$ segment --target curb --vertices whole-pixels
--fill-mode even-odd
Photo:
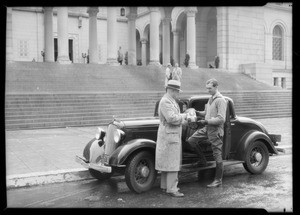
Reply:
[[[88,169],[82,168],[78,168],[76,169],[71,169],[61,170],[42,172],[23,174],[10,175],[6,177],[6,185],[7,189],[19,188],[24,187],[29,187],[38,185],[42,185],[55,183],[70,182],[83,180],[94,179],[90,174]],[[278,147],[275,148],[279,151],[278,155],[285,154],[291,154],[292,152],[292,146],[283,146],[285,145]]]
[[[88,170],[84,168],[80,168],[76,169],[71,169],[61,170],[42,172],[23,174],[10,175],[6,177],[6,185],[7,189],[24,187],[28,187],[38,185],[42,185],[54,183],[65,182],[77,181],[82,180],[93,179]]]

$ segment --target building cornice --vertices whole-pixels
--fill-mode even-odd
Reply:
[[[282,6],[284,5],[278,5],[274,3],[269,3],[264,6],[264,7],[273,9],[285,11],[290,12],[292,12],[292,3],[290,4],[291,6],[289,6],[286,2],[286,5]]]
[[[43,7],[34,7],[36,8],[28,7],[12,7],[12,10],[19,11],[33,12],[40,13],[44,13]],[[74,17],[79,18],[77,17],[89,18],[89,14],[87,13],[82,12],[78,12],[68,11],[68,16],[70,17]],[[107,17],[102,15],[99,12],[97,15],[97,19],[100,20],[107,20]],[[126,18],[119,18],[118,16],[117,21],[120,22],[128,22],[128,19]],[[57,15],[57,9],[55,8],[53,8],[53,15]]]

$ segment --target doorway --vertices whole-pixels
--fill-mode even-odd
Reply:
[[[71,39],[68,40],[68,44],[69,60],[73,62],[73,40]],[[54,38],[54,52],[55,62],[57,61],[58,53],[58,39],[56,38]]]

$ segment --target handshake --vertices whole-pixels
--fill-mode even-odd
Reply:
[[[197,120],[196,110],[194,108],[190,108],[185,111],[185,112],[187,115],[187,119],[188,123],[198,123],[203,125],[207,125],[208,124],[207,120],[204,120],[202,119],[198,121]]]

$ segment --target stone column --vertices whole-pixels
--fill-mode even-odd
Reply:
[[[137,14],[135,13],[131,13],[127,16],[128,20],[128,65],[136,65],[136,20]]]
[[[171,19],[170,17],[166,17],[163,21],[163,65],[165,65],[166,66],[169,62],[170,64],[170,25]]]
[[[89,63],[92,63],[97,64],[99,60],[98,54],[98,50],[97,33],[97,14],[99,11],[98,7],[89,7],[87,11],[89,14]]]
[[[173,55],[174,63],[178,63],[179,65],[180,61],[179,58],[180,44],[179,31],[173,31]]]
[[[187,53],[190,55],[189,68],[195,69],[193,68],[198,68],[198,66],[196,64],[196,30],[195,19],[195,15],[197,12],[197,8],[193,7],[189,7],[185,12],[187,16]]]
[[[68,7],[58,7],[57,10],[57,19],[58,33],[57,31],[58,37],[58,57],[57,59],[58,63],[66,64],[70,64],[71,62],[69,58],[69,52],[68,47],[69,43],[68,38]]]
[[[228,15],[229,17],[228,11],[228,7],[216,7],[217,9],[217,52],[220,59],[219,68],[222,69],[229,69],[228,65],[229,45],[228,37],[229,33],[228,28],[229,28],[228,23]]]
[[[150,65],[160,65],[159,60],[159,27],[160,21],[159,8],[157,7],[150,7],[150,48]]]
[[[147,60],[146,62],[147,58],[146,50],[147,44],[147,40],[145,39],[141,39],[142,47],[142,54],[141,52],[142,56],[142,65],[145,66],[146,66]]]
[[[45,62],[54,62],[54,47],[53,28],[53,7],[45,7],[43,8],[44,12],[44,39],[45,45],[44,43],[45,51]]]
[[[12,62],[13,60],[13,46],[12,29],[12,9],[11,7],[7,7],[7,15],[6,38],[6,61],[8,62]]]
[[[107,63],[110,65],[118,66],[119,64],[117,61],[117,55],[118,51],[117,42],[117,12],[116,7],[107,7],[107,51]],[[124,55],[125,58],[125,53],[123,53]]]

